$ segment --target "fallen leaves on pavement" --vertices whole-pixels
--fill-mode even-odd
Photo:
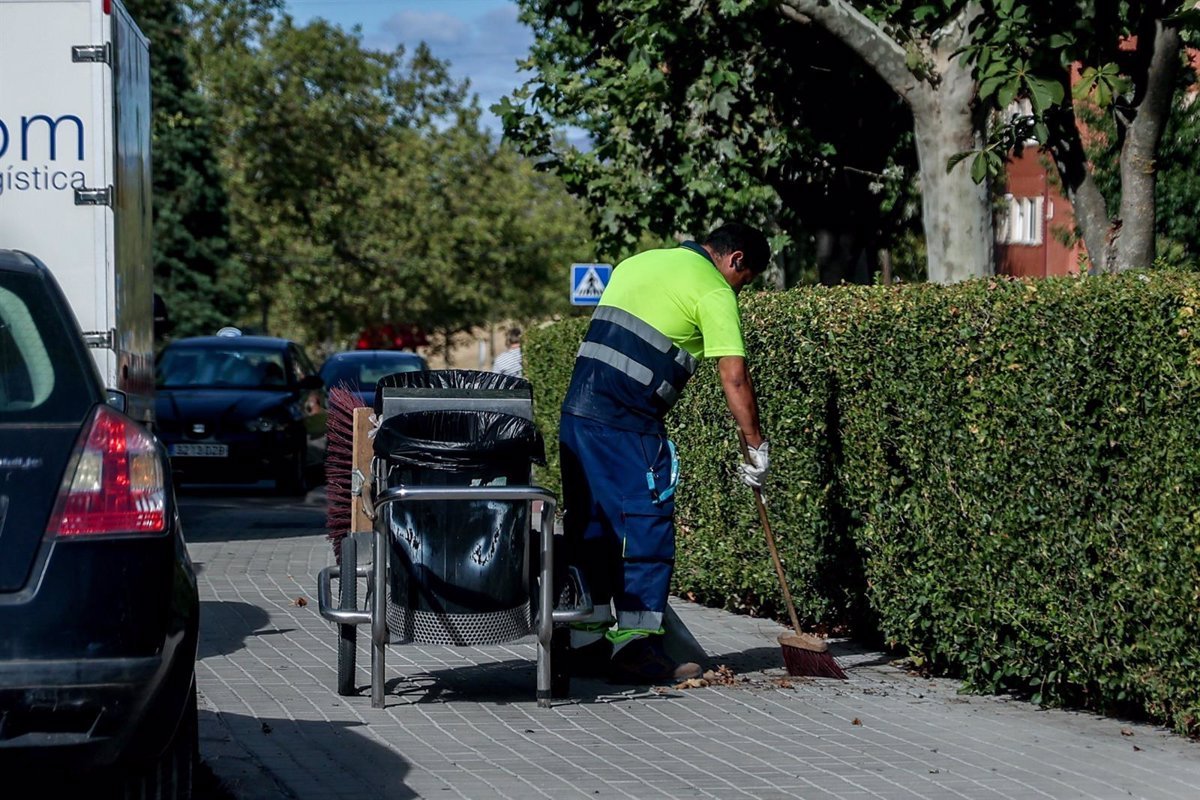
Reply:
[[[732,669],[722,664],[715,670],[708,670],[699,678],[691,678],[676,684],[674,688],[679,689],[687,689],[702,688],[712,686],[732,686],[746,680],[737,676]]]

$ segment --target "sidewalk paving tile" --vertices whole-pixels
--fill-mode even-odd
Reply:
[[[832,800],[916,798],[1068,798],[1193,800],[1200,796],[1200,746],[1155,727],[1075,712],[1042,710],[1012,698],[959,695],[957,681],[908,676],[882,656],[840,641],[833,647],[851,678],[845,682],[786,677],[776,642],[779,625],[673,600],[674,608],[709,654],[711,665],[729,664],[744,681],[736,685],[654,693],[587,680],[575,680],[572,699],[545,710],[534,705],[536,647],[531,638],[499,646],[457,648],[403,644],[388,648],[387,708],[370,708],[366,631],[359,636],[359,697],[342,698],[335,694],[336,632],[316,614],[316,572],[331,561],[330,547],[321,535],[270,536],[191,544],[200,572],[203,623],[198,676],[202,700],[202,746],[214,771],[240,797],[387,798],[828,798]]]

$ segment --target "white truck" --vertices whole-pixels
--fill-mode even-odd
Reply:
[[[0,247],[28,252],[40,258],[57,277],[78,319],[106,385],[124,392],[128,414],[152,423],[154,380],[150,66],[148,42],[119,0],[0,0]]]

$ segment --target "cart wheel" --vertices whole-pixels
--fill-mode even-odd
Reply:
[[[337,693],[342,696],[352,696],[357,694],[356,677],[356,669],[357,625],[338,625],[337,678]],[[341,540],[341,549],[340,608],[345,609],[357,608],[357,557],[355,540],[352,534],[348,534]]]
[[[556,699],[570,698],[570,629],[564,626],[554,628],[551,641],[551,698]]]

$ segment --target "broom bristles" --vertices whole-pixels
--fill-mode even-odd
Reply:
[[[829,651],[825,640],[806,634],[787,633],[778,637],[786,669],[790,676],[824,677],[843,680],[849,678]]]
[[[325,466],[327,502],[326,522],[327,536],[333,547],[336,560],[340,564],[340,542],[349,532],[351,524],[351,473],[353,461],[353,409],[364,406],[346,384],[338,384],[330,389],[327,413],[327,436]]]

